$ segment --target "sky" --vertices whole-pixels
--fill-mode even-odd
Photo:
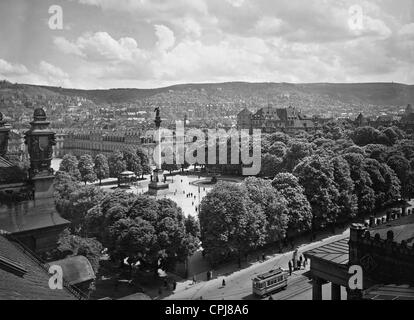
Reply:
[[[225,82],[230,81],[306,83],[321,82],[394,82],[414,84],[414,0],[211,0],[0,0],[0,78],[15,82],[87,89],[116,88],[151,88],[183,83]]]

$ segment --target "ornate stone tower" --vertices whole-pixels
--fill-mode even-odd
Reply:
[[[10,127],[3,118],[3,115],[0,111],[0,156],[3,157],[7,154],[8,147],[9,133],[11,128]]]
[[[55,138],[55,133],[48,128],[50,123],[47,120],[45,112],[41,107],[34,110],[34,119],[31,123],[31,129],[25,133],[25,142],[27,145],[30,158],[30,162],[29,177],[34,186],[35,200],[45,198],[53,197],[53,170],[51,167],[51,161],[53,157],[53,147],[56,143]]]

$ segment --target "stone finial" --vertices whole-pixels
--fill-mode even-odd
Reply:
[[[394,234],[392,230],[389,230],[387,233],[387,240],[392,241],[394,240]]]
[[[44,112],[43,108],[36,108],[34,111],[34,121],[46,121],[47,117],[46,116],[45,110]]]

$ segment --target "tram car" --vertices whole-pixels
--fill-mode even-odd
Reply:
[[[278,269],[271,270],[268,272],[259,275],[252,279],[253,283],[253,294],[254,294],[260,297],[263,297],[272,293],[286,288],[287,284],[288,272],[279,267]]]

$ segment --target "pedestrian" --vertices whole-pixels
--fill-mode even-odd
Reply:
[[[265,261],[266,259],[266,258],[265,254],[262,254],[262,260]]]
[[[298,259],[297,265],[297,269],[300,270],[301,270],[301,260],[302,262],[301,258],[299,261]]]
[[[299,270],[301,268],[303,260],[303,256],[301,255],[300,254],[299,261]]]
[[[289,272],[290,277],[292,274],[292,263],[290,259],[288,264]]]
[[[223,287],[227,285],[226,284],[225,279],[222,280],[222,285]]]
[[[177,284],[176,280],[174,280],[173,285],[173,290],[176,290],[177,286]]]
[[[193,279],[193,284],[196,284],[197,280],[196,282],[196,277],[194,274]]]

